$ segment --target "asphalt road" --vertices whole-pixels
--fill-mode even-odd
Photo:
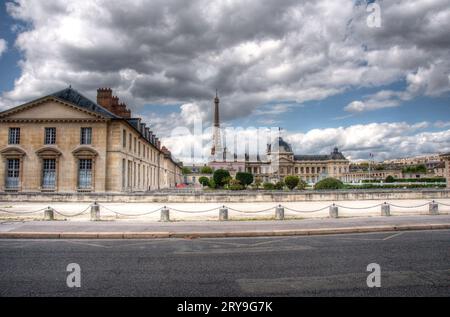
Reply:
[[[437,231],[399,232],[301,237],[208,239],[112,240],[0,240],[0,296],[224,296],[436,296],[450,296],[450,230]],[[69,288],[66,284],[67,273],[66,268],[69,263],[78,263],[81,269],[81,288]],[[369,272],[365,270],[370,262],[381,265],[381,288],[368,288],[366,282]]]

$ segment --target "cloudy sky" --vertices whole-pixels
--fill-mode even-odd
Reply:
[[[172,128],[182,126],[191,127],[195,119],[203,119],[205,127],[210,124],[213,97],[217,88],[221,99],[221,120],[227,126],[282,127],[286,138],[298,154],[328,153],[336,144],[350,159],[365,159],[372,152],[377,160],[421,154],[450,151],[450,0],[417,0],[375,1],[379,8],[380,26],[376,26],[377,7],[362,0],[275,0],[271,1],[253,0],[101,0],[53,1],[18,0],[0,2],[0,110],[5,109],[66,87],[70,85],[95,101],[97,87],[110,87],[132,108],[134,115],[144,117],[175,154],[182,158],[190,145],[186,137],[180,141],[180,136],[171,136]],[[201,147],[208,148],[209,135],[203,135]]]

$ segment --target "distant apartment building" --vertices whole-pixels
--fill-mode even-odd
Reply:
[[[0,113],[0,152],[2,168],[0,168],[0,191],[33,192],[141,192],[173,187],[182,182],[181,163],[175,160],[168,149],[161,147],[161,142],[140,118],[133,118],[129,109],[114,96],[111,89],[99,89],[97,93],[97,102],[93,102],[72,88],[68,88]]]

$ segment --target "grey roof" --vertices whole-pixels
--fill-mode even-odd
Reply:
[[[333,152],[328,155],[294,155],[294,160],[297,161],[317,161],[338,160],[346,160],[345,156],[340,152],[339,152],[337,147],[335,148],[334,148]]]
[[[268,144],[268,151],[271,152],[272,150],[276,152],[282,152],[291,153],[293,152],[291,147],[290,144],[289,144],[280,137],[278,137],[272,144]],[[273,144],[273,149],[272,147]]]
[[[87,110],[94,112],[106,117],[111,118],[120,118],[120,117],[112,113],[106,109],[92,101],[74,89],[70,87],[52,94],[49,96],[52,96],[62,100],[76,105]]]
[[[330,155],[294,155],[294,160],[299,161],[323,161],[330,160]]]

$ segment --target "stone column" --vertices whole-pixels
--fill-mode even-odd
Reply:
[[[95,202],[91,205],[91,209],[90,213],[91,217],[91,221],[99,221],[100,219],[100,206]]]
[[[284,208],[280,205],[277,207],[276,208],[275,219],[278,220],[284,220]]]
[[[224,205],[223,207],[219,209],[219,220],[222,221],[227,221],[228,219],[228,210]]]
[[[381,216],[390,216],[390,205],[385,202],[385,203],[381,205]]]
[[[163,222],[170,222],[170,214],[169,210],[165,205],[161,211],[161,217],[160,221]]]

